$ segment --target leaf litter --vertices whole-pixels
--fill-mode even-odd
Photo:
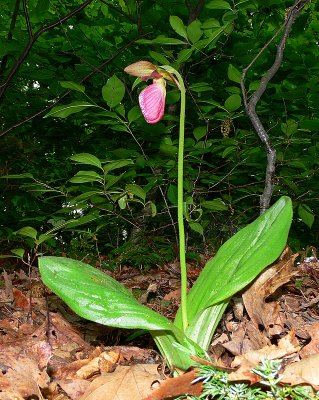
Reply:
[[[107,327],[84,320],[76,315],[59,299],[51,293],[47,293],[35,268],[30,275],[21,270],[17,272],[8,266],[1,276],[0,297],[0,399],[98,400],[103,399],[135,400],[143,399],[156,400],[188,394],[200,395],[203,389],[201,383],[192,384],[198,373],[196,368],[176,378],[169,378],[164,361],[157,352],[149,336]],[[292,385],[303,384],[311,387],[315,390],[319,390],[319,315],[318,309],[319,297],[319,263],[317,259],[296,262],[298,255],[286,250],[279,261],[267,269],[239,296],[233,299],[216,332],[209,350],[214,367],[228,370],[229,381],[257,383],[261,378],[251,372],[263,359],[283,359],[282,383]],[[135,294],[141,302],[173,320],[180,301],[179,274],[178,263],[174,262],[144,274],[134,269],[125,267],[111,274]],[[191,285],[200,272],[202,265],[189,265]]]

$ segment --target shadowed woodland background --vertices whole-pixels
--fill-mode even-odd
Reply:
[[[137,98],[143,84],[132,90],[134,79],[122,72],[126,66],[139,60],[148,60],[157,65],[170,64],[181,71],[187,88],[185,159],[185,190],[188,248],[188,258],[196,258],[199,254],[214,252],[225,240],[259,215],[259,200],[264,188],[266,153],[245,111],[240,86],[241,73],[279,29],[284,27],[285,17],[294,2],[281,0],[229,1],[216,0],[208,1],[88,1],[10,0],[0,5],[1,26],[0,31],[0,131],[1,212],[0,231],[2,254],[18,249],[33,249],[49,254],[65,254],[75,258],[100,259],[104,266],[111,268],[120,263],[146,268],[174,259],[176,252],[176,192],[179,91],[172,86],[167,86],[167,103],[165,118],[157,125],[147,125],[139,111]],[[255,108],[277,153],[277,159],[272,202],[282,195],[291,196],[294,206],[294,220],[288,244],[296,251],[318,243],[318,139],[319,121],[318,94],[319,87],[318,3],[308,3],[293,25],[280,67]],[[273,63],[281,31],[246,74],[246,88],[248,98],[258,86],[261,78]],[[94,157],[86,165],[73,155],[88,152],[101,161],[102,169]]]

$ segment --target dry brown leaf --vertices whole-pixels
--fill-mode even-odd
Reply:
[[[260,349],[267,345],[271,344],[269,339],[264,335],[262,333],[255,324],[252,324],[251,321],[244,320],[238,325],[238,329],[231,333],[231,340],[223,343],[223,347],[225,348],[235,356],[247,353],[251,351]]]
[[[279,314],[279,302],[266,302],[266,299],[272,294],[281,286],[289,281],[292,276],[297,273],[293,270],[294,262],[298,254],[291,255],[287,249],[281,260],[270,268],[266,269],[250,287],[244,292],[243,297],[244,304],[251,320],[256,326],[263,325],[269,336],[282,334],[284,330],[283,323]]]
[[[153,364],[138,364],[130,366],[118,366],[116,370],[113,373],[102,375],[97,378],[93,381],[80,399],[81,400],[140,400],[145,398],[149,394],[152,383],[159,380],[160,376],[157,370],[157,365]]]
[[[88,364],[82,367],[76,372],[76,376],[83,379],[87,378],[91,376],[95,373],[109,373],[114,371],[116,367],[115,364],[118,362],[120,355],[119,353],[113,356],[106,352],[102,352],[99,356],[94,358],[88,362]]]
[[[26,356],[20,356],[17,358],[7,354],[5,364],[1,359],[1,364],[5,365],[5,366],[0,373],[0,381],[4,387],[1,392],[7,394],[7,399],[13,399],[16,397],[9,397],[9,393],[15,393],[23,398],[37,395],[40,399],[41,397],[39,387],[43,388],[47,386],[50,379],[45,370],[41,371],[38,366],[36,361]]]
[[[57,313],[50,313],[51,322],[54,327],[54,335],[57,339],[59,348],[63,343],[68,343],[73,342],[77,345],[84,348],[90,348],[87,342],[82,339],[76,329],[59,314]]]
[[[73,379],[71,380],[61,380],[57,381],[58,384],[72,400],[78,400],[88,388],[90,386],[91,382],[87,380],[81,379]]]
[[[319,354],[319,322],[317,322],[310,326],[309,326],[307,330],[311,338],[311,339],[310,343],[305,346],[300,352],[300,356],[303,358],[314,354]]]
[[[198,376],[195,369],[186,373],[175,378],[170,378],[162,382],[159,388],[149,393],[145,400],[160,400],[187,394],[190,395],[199,396],[202,392],[203,387],[202,382],[192,383]]]
[[[314,354],[299,361],[291,364],[286,367],[283,373],[283,377],[281,381],[283,383],[294,385],[303,384],[310,384],[314,389],[319,390],[319,354]]]
[[[236,371],[229,374],[229,380],[233,381],[242,380],[249,380],[252,384],[257,382],[261,379],[250,371],[262,361],[265,360],[270,360],[282,358],[295,353],[299,351],[300,347],[293,333],[290,333],[284,337],[279,340],[278,345],[279,346],[273,345],[266,346],[259,350],[249,352],[245,354],[236,357],[230,367],[239,367]]]
[[[30,309],[30,299],[18,289],[14,288],[13,287],[13,292],[15,303],[15,307],[25,311],[29,311]]]
[[[175,299],[180,300],[181,296],[181,290],[180,288],[175,290],[174,290],[165,295],[164,298],[165,301],[172,301],[170,300]]]

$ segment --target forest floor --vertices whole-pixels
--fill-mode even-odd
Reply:
[[[125,399],[136,400],[146,398],[155,400],[185,393],[200,394],[201,389],[198,385],[190,390],[191,380],[181,382],[168,379],[169,373],[151,338],[147,333],[111,328],[84,320],[75,314],[57,297],[43,286],[37,268],[32,268],[28,271],[19,265],[2,260],[3,271],[0,283],[0,400],[22,399],[79,400]],[[249,371],[263,358],[284,360],[285,370],[285,382],[292,385],[305,383],[314,389],[319,390],[319,263],[316,255],[306,258],[286,251],[281,260],[269,268],[244,292],[233,298],[218,327],[209,350],[214,365],[231,370],[232,380],[256,383],[256,376]],[[146,272],[124,266],[109,274],[123,284],[144,304],[173,320],[180,302],[180,282],[179,265],[177,261]],[[202,261],[188,265],[188,282],[190,288],[206,262]]]

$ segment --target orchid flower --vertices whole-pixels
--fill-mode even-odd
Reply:
[[[149,79],[153,79],[153,83],[142,90],[139,96],[139,104],[144,117],[147,123],[154,124],[161,120],[164,114],[165,107],[166,87],[166,83],[165,79],[172,81],[178,85],[178,83],[172,74],[163,69],[157,67],[150,62],[146,61],[140,61],[130,65],[123,70],[129,74],[137,77],[144,81]]]
[[[139,102],[141,110],[145,119],[147,123],[152,124],[156,123],[161,120],[164,114],[165,105],[166,89],[166,83],[163,77],[159,79],[154,79],[152,84],[146,87],[139,95]]]

